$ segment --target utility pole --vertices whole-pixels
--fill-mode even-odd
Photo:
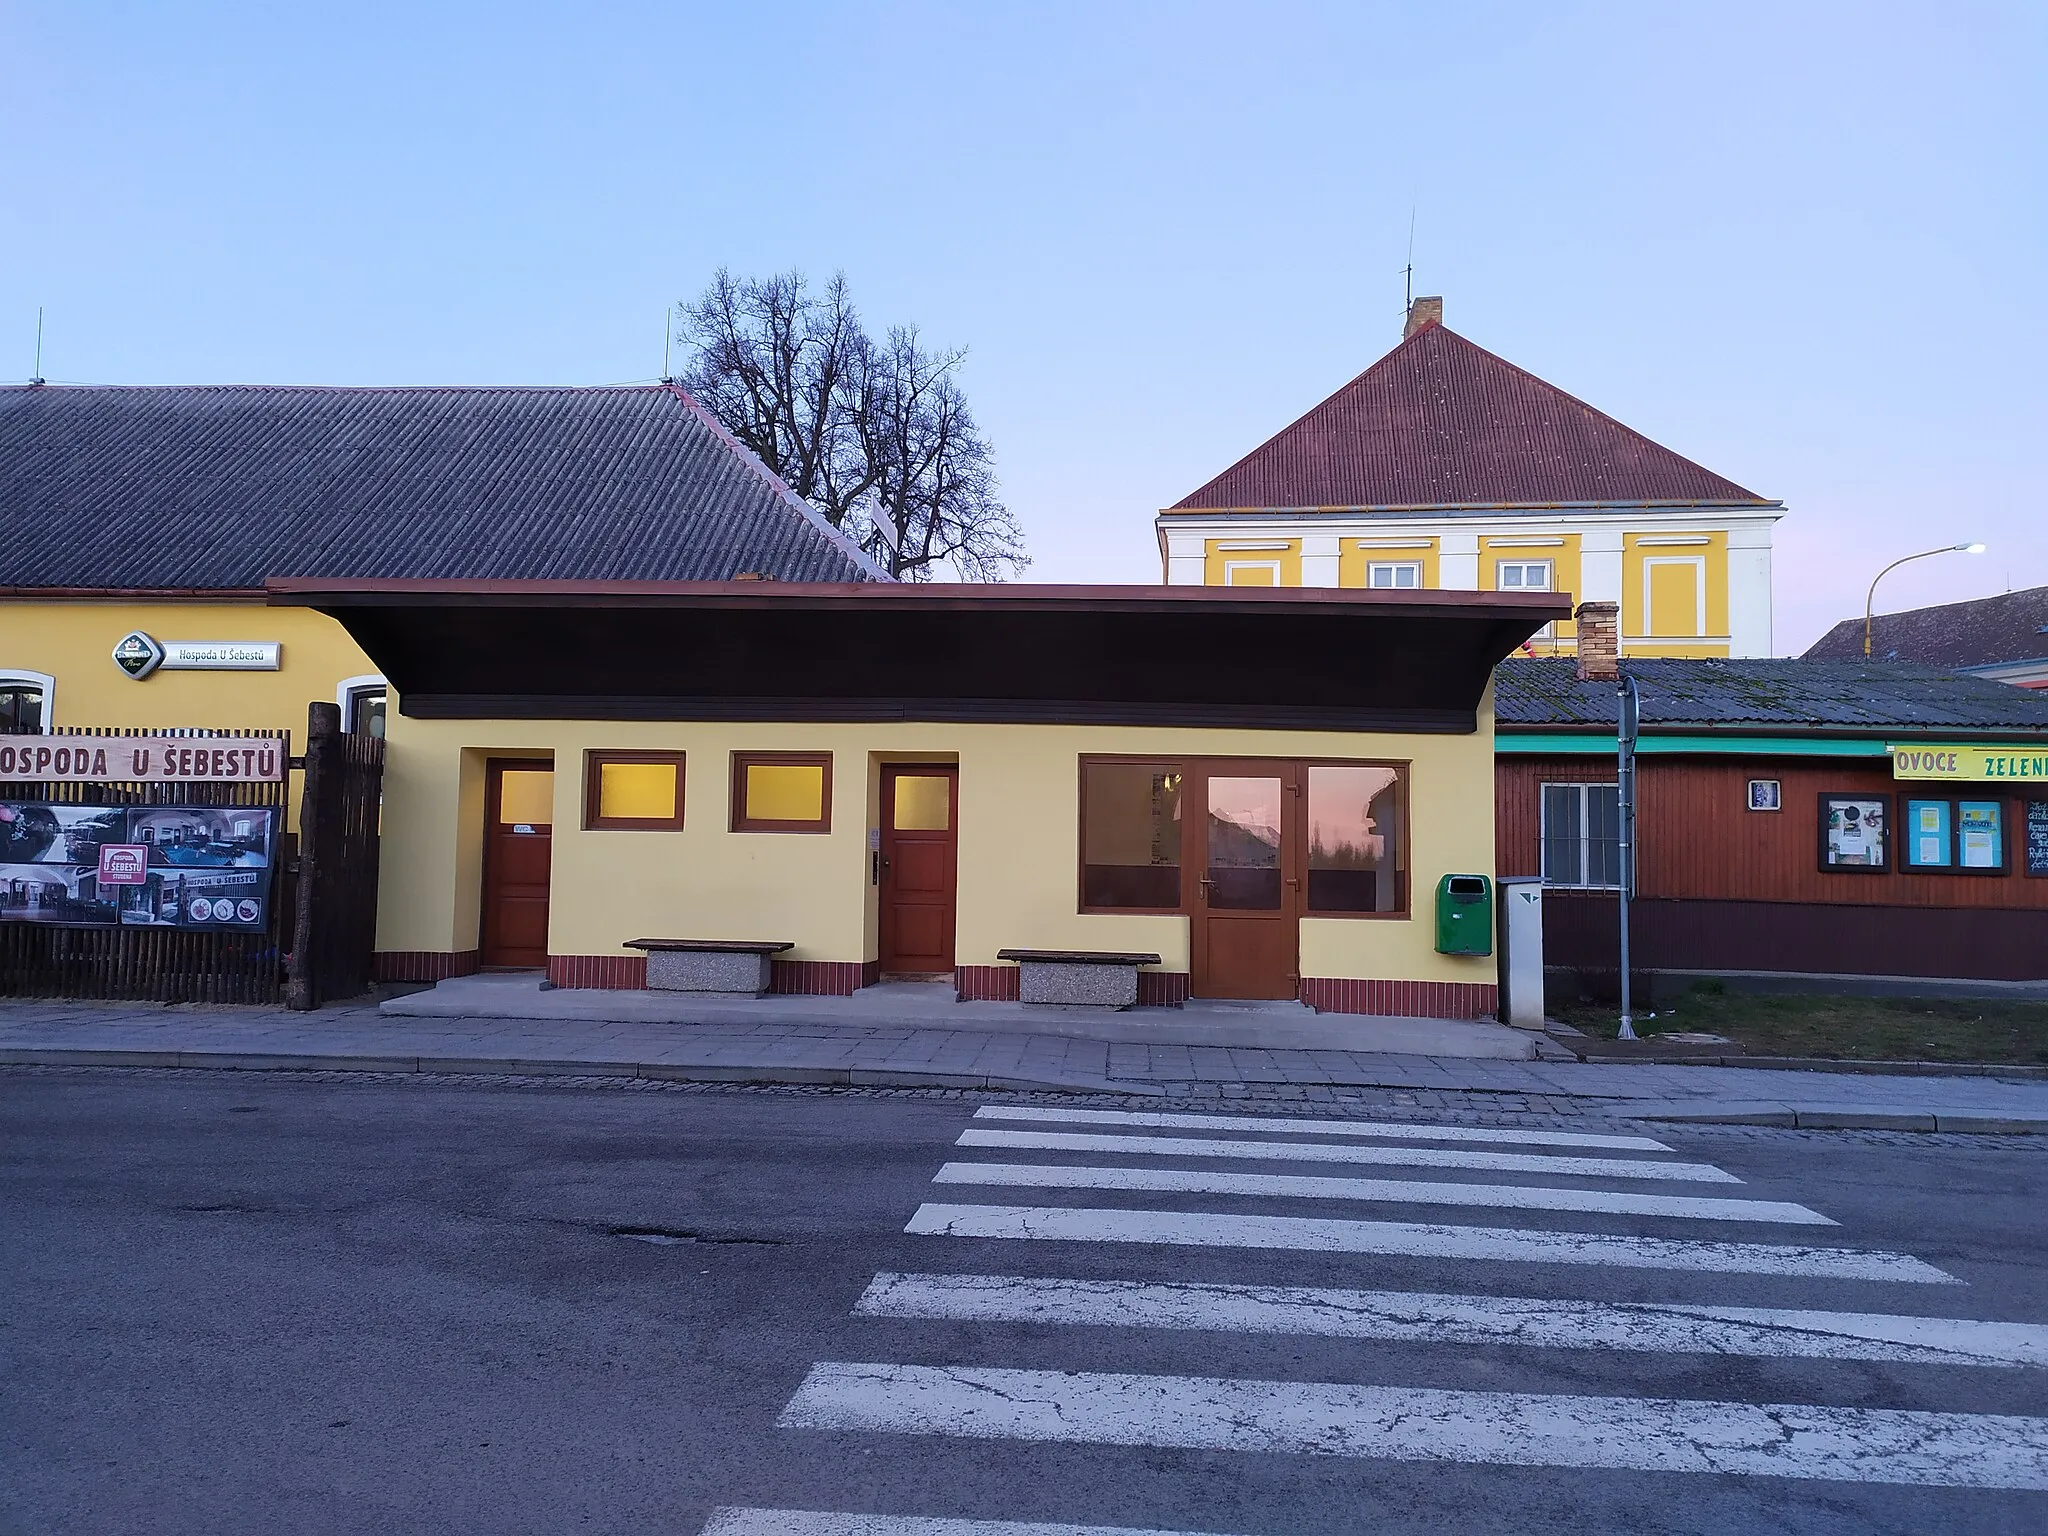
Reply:
[[[1635,752],[1639,721],[1639,696],[1635,679],[1623,670],[1617,685],[1618,719],[1618,782],[1620,1014],[1618,1040],[1635,1040],[1631,1002],[1630,907],[1635,875]]]

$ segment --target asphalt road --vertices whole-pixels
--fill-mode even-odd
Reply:
[[[995,1536],[1002,1526],[804,1521],[787,1510],[1265,1536],[1318,1532],[2048,1532],[2048,1332],[1958,1328],[1955,1320],[2048,1324],[2048,1149],[2023,1141],[1657,1129],[1658,1149],[1465,1138],[1457,1125],[1375,1135],[976,1116],[977,1102],[908,1096],[327,1082],[288,1076],[0,1071],[0,1528],[10,1532],[689,1532]]]

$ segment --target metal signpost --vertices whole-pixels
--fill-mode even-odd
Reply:
[[[1618,785],[1620,996],[1619,1040],[1636,1040],[1631,1010],[1630,908],[1635,872],[1635,750],[1639,720],[1639,698],[1635,679],[1623,671],[1618,684]]]

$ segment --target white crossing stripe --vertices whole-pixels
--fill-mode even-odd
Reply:
[[[1833,1226],[1839,1223],[1804,1206],[1785,1202],[1664,1195],[1578,1189],[1147,1168],[1117,1168],[948,1162],[937,1173],[934,1183],[1019,1187],[1162,1192],[1384,1202],[1631,1215],[1682,1219]]]
[[[976,1119],[1025,1122],[1112,1125],[1144,1128],[1359,1137],[1660,1152],[1672,1150],[1667,1144],[1644,1136],[1463,1127],[1416,1123],[1123,1111],[984,1104],[975,1111]]]
[[[1960,1283],[1954,1277],[1909,1255],[1886,1252],[1513,1229],[1263,1215],[1057,1207],[926,1204],[920,1206],[904,1230],[907,1234],[1075,1242],[1104,1242],[1377,1254],[1447,1259],[1547,1263],[1918,1283]]]
[[[1713,1165],[1499,1152],[1480,1152],[1443,1149],[1221,1140],[1155,1136],[999,1130],[969,1127],[960,1134],[956,1145],[965,1146],[1221,1159],[1293,1161],[1448,1168],[1498,1172],[1524,1172],[1566,1176],[1724,1183],[1743,1182]]]
[[[755,1508],[726,1508],[716,1511],[700,1536],[1198,1536],[1202,1533],[1049,1523],[913,1517]]]
[[[1103,1373],[822,1362],[814,1365],[777,1422],[783,1428],[1375,1458],[1418,1461],[1733,1474],[1888,1484],[2048,1490],[2048,1419],[1885,1409],[1559,1395]]]
[[[1461,1345],[1465,1344],[1999,1367],[2048,1367],[2048,1326],[1932,1317],[1655,1303],[1614,1303],[1346,1289],[885,1272],[878,1274],[854,1308],[855,1316],[1082,1326],[1154,1328]]]

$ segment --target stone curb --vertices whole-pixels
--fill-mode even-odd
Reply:
[[[2048,1080],[2048,1066],[1904,1061],[1861,1061],[1840,1059],[1699,1054],[1632,1055],[1571,1048],[1578,1061],[1586,1064],[1646,1066],[1652,1065],[1707,1066],[1868,1075],[2005,1078],[2029,1081]]]
[[[1674,1123],[1717,1124],[1827,1130],[1871,1130],[2013,1135],[2048,1134],[2048,1117],[2007,1117],[1927,1112],[1868,1112],[1812,1109],[1728,1106],[1723,1108],[1672,1109],[1634,1112],[1625,1117],[1634,1120]]]
[[[312,1071],[493,1076],[612,1076],[656,1081],[781,1084],[795,1086],[854,1086],[900,1088],[945,1088],[981,1091],[1049,1091],[1164,1096],[1161,1083],[1023,1076],[1010,1072],[986,1074],[787,1066],[742,1066],[505,1058],[350,1056],[256,1052],[178,1052],[108,1049],[0,1048],[0,1066],[65,1066],[246,1071]]]

